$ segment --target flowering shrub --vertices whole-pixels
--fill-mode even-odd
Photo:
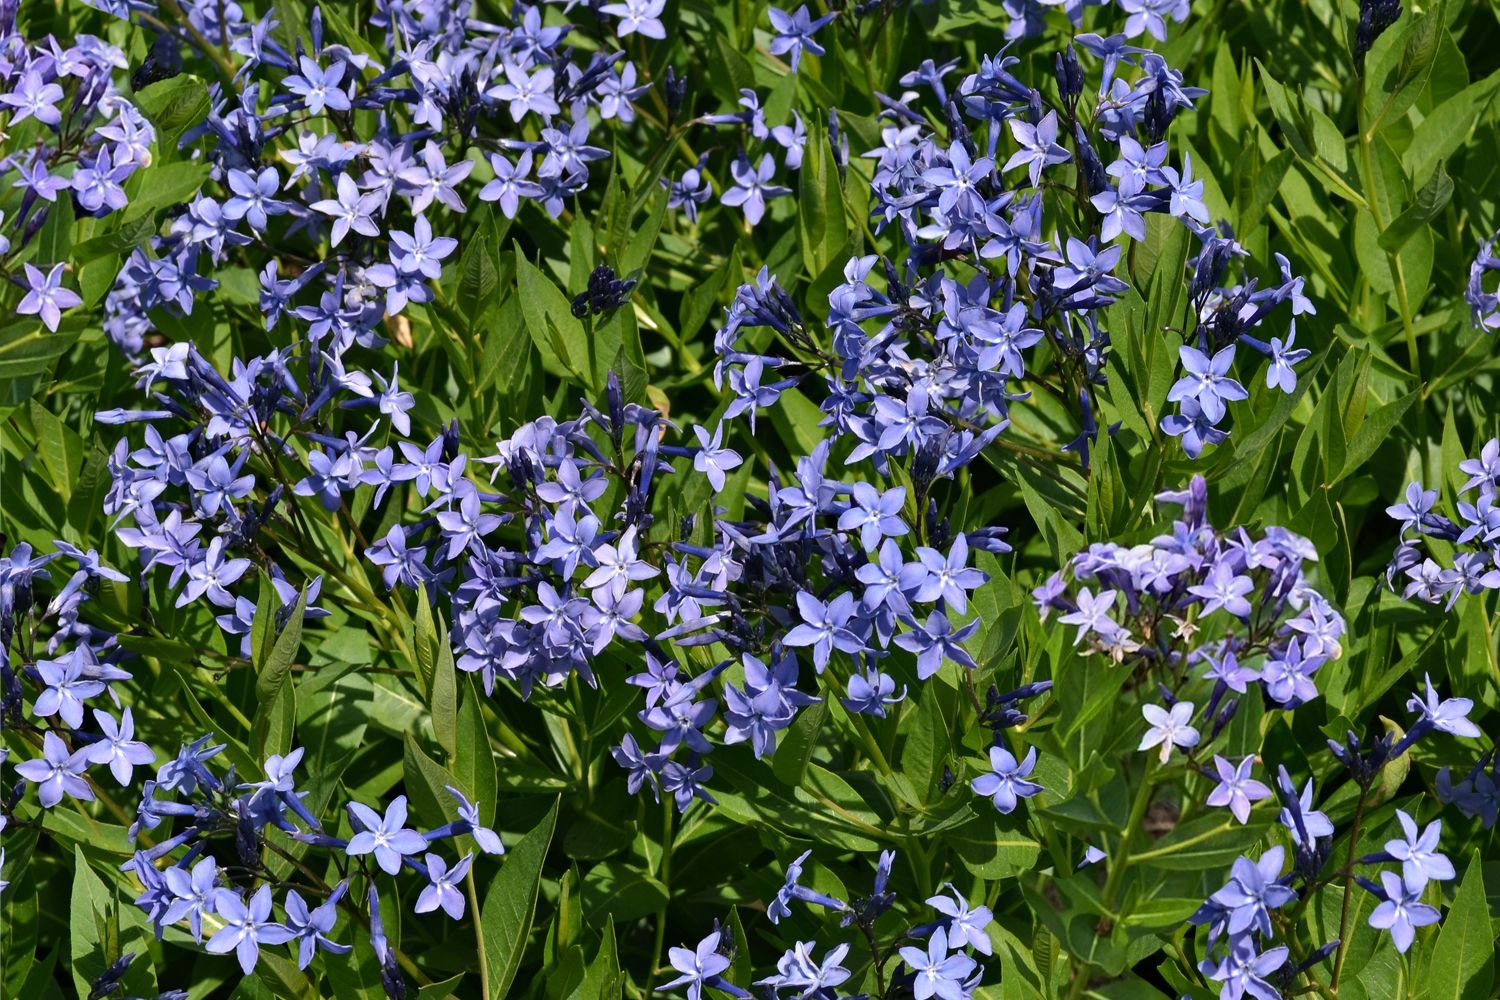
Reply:
[[[1205,0],[843,0],[794,8],[690,0],[0,1],[0,499],[0,997],[782,999],[1491,996],[1500,886],[1493,723],[1500,673],[1491,591],[1500,589],[1500,444],[1495,423],[1494,19],[1476,4],[1234,5]]]

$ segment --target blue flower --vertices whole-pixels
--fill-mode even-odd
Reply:
[[[304,55],[299,60],[300,75],[288,75],[282,83],[293,94],[303,98],[308,113],[314,115],[321,114],[325,108],[340,111],[350,110],[351,104],[348,94],[339,87],[345,71],[345,62],[337,61],[326,72],[312,59]]]
[[[909,946],[900,948],[899,955],[915,975],[912,988],[915,1000],[928,1000],[935,996],[943,1000],[962,1000],[966,994],[965,981],[977,966],[973,959],[959,952],[949,953],[947,932],[940,927],[932,932],[925,949]]]
[[[1207,805],[1217,807],[1227,807],[1241,824],[1247,823],[1253,802],[1269,799],[1274,794],[1268,786],[1250,776],[1256,759],[1250,755],[1236,765],[1215,754],[1214,763],[1219,783],[1209,794],[1206,800]]]
[[[207,952],[219,954],[235,952],[244,975],[252,974],[258,961],[260,946],[281,944],[292,940],[293,932],[283,925],[271,921],[272,898],[270,885],[262,885],[250,898],[248,905],[238,892],[227,889],[217,889],[214,899],[214,910],[224,925],[205,945]]]
[[[840,699],[842,704],[850,711],[885,718],[887,707],[901,702],[907,696],[904,685],[899,696],[895,694],[896,681],[889,675],[871,667],[864,672],[851,675],[847,687],[847,696]]]
[[[741,207],[747,224],[752,227],[758,224],[765,215],[767,200],[791,193],[790,189],[771,183],[776,167],[775,160],[769,153],[763,154],[758,167],[753,167],[747,157],[742,153],[731,165],[730,172],[736,186],[732,187],[721,196],[721,203],[733,207]]]
[[[335,955],[349,954],[353,946],[336,942],[327,936],[333,931],[337,921],[337,907],[348,886],[347,881],[341,881],[323,903],[311,910],[296,890],[289,890],[284,901],[286,916],[285,925],[292,936],[289,940],[297,942],[299,969],[306,969],[319,949]]]
[[[38,315],[48,330],[55,332],[60,324],[62,311],[83,304],[79,295],[61,285],[65,264],[57,263],[45,274],[28,262],[23,265],[23,269],[27,291],[15,309],[16,313],[22,315]]]
[[[1059,618],[1059,623],[1078,625],[1078,630],[1074,642],[1075,646],[1092,632],[1102,637],[1108,637],[1121,631],[1121,627],[1109,617],[1117,598],[1116,590],[1101,590],[1096,597],[1086,586],[1078,591],[1076,610]]]
[[[1179,348],[1179,355],[1185,374],[1169,391],[1168,401],[1175,402],[1190,399],[1196,400],[1204,415],[1215,424],[1225,415],[1227,402],[1246,399],[1248,394],[1245,389],[1229,375],[1234,360],[1235,346],[1231,345],[1218,351],[1211,358],[1195,348],[1185,345]]]
[[[1071,160],[1071,153],[1056,142],[1058,135],[1058,119],[1056,111],[1050,111],[1035,125],[1018,118],[1011,118],[1008,123],[1012,136],[1022,148],[1012,155],[1003,168],[1006,172],[1020,165],[1028,165],[1030,182],[1034,187],[1039,184],[1041,172],[1046,166]]]
[[[349,803],[348,808],[357,830],[346,848],[346,853],[351,856],[373,854],[380,868],[389,875],[399,874],[405,856],[415,855],[427,846],[427,840],[418,831],[405,827],[407,815],[407,798],[403,795],[397,797],[389,804],[383,817],[362,803]]]
[[[362,193],[348,174],[340,174],[336,183],[337,198],[314,201],[310,206],[312,210],[334,217],[331,239],[332,246],[337,247],[350,230],[371,237],[379,237],[380,231],[374,220],[374,216],[382,206],[381,196],[376,192]]]
[[[782,990],[792,990],[800,1000],[816,997],[837,996],[835,988],[848,980],[852,973],[841,964],[847,955],[850,947],[846,942],[828,950],[821,962],[813,957],[814,942],[797,942],[793,949],[786,951],[778,961],[777,974],[756,981],[757,985],[772,986],[773,994],[779,997]]]
[[[459,820],[450,826],[453,833],[470,835],[482,851],[488,854],[499,855],[504,854],[504,846],[497,834],[492,830],[484,826],[480,818],[478,804],[470,802],[462,792],[453,786],[445,786],[446,791],[456,800]],[[426,835],[426,839],[430,841],[443,835],[445,831],[434,831]]]
[[[1199,969],[1213,981],[1223,983],[1220,995],[1221,1000],[1240,1000],[1246,996],[1259,1000],[1282,1000],[1282,992],[1267,978],[1285,965],[1290,951],[1286,946],[1278,946],[1257,954],[1254,941],[1248,934],[1233,939],[1227,954],[1217,961],[1206,958],[1199,963]]]
[[[768,14],[774,34],[768,50],[773,55],[784,55],[790,52],[790,63],[793,74],[798,71],[801,57],[804,51],[822,57],[826,50],[811,37],[837,15],[833,11],[813,20],[805,3],[790,15],[776,6],[770,7]]]
[[[1189,586],[1188,592],[1204,600],[1199,615],[1206,616],[1221,609],[1237,617],[1248,618],[1252,611],[1251,603],[1244,597],[1255,588],[1251,578],[1238,573],[1228,559],[1222,558],[1214,563],[1203,584]]]
[[[289,210],[288,203],[274,198],[280,186],[279,176],[275,168],[267,166],[256,173],[238,169],[230,169],[226,176],[227,183],[234,195],[223,203],[222,210],[224,217],[232,222],[243,219],[257,232],[263,231],[268,225],[268,216],[286,214]]]
[[[1405,811],[1398,809],[1396,814],[1405,837],[1386,841],[1385,852],[1402,864],[1404,881],[1411,886],[1424,885],[1429,880],[1444,881],[1454,879],[1456,872],[1450,860],[1436,850],[1441,832],[1441,820],[1435,820],[1419,833],[1416,822]]]
[[[1142,705],[1142,713],[1150,726],[1137,748],[1140,752],[1160,745],[1160,762],[1166,764],[1174,746],[1190,749],[1199,743],[1200,733],[1190,724],[1195,706],[1192,702],[1178,701],[1172,705],[1170,711],[1153,704]]]
[[[1286,342],[1274,336],[1270,342],[1270,363],[1267,368],[1266,379],[1267,388],[1277,388],[1286,393],[1291,394],[1296,388],[1296,377],[1294,366],[1312,355],[1310,350],[1293,348],[1296,333],[1295,320],[1291,322]]]
[[[1243,855],[1233,863],[1230,882],[1211,896],[1211,901],[1228,911],[1227,930],[1232,935],[1238,935],[1253,928],[1265,937],[1273,934],[1268,911],[1279,908],[1296,899],[1296,893],[1278,881],[1285,856],[1284,848],[1278,845],[1268,850],[1254,863]]]
[[[852,500],[850,506],[839,516],[838,527],[844,531],[859,530],[862,544],[866,552],[874,552],[883,537],[898,537],[906,534],[909,529],[901,517],[906,495],[905,488],[898,486],[882,492],[867,482],[855,482],[852,487]]]
[[[992,955],[992,945],[988,929],[993,920],[992,912],[987,906],[981,905],[971,908],[951,883],[946,883],[945,888],[952,896],[934,895],[926,900],[927,904],[946,917],[946,930],[950,946],[959,947],[966,945],[987,956]]]
[[[735,450],[721,446],[723,427],[722,422],[717,424],[711,437],[702,426],[695,425],[693,431],[699,442],[700,448],[693,456],[693,468],[707,477],[715,492],[721,492],[726,486],[726,472],[741,465],[743,460]]]
[[[932,611],[923,624],[912,622],[912,630],[896,636],[896,645],[917,655],[917,674],[919,679],[926,680],[938,672],[944,658],[971,670],[977,669],[978,665],[961,644],[976,633],[981,621],[977,618],[955,629],[944,611]]]
[[[1035,746],[1029,749],[1023,761],[1018,762],[1008,749],[993,745],[989,750],[989,758],[992,772],[980,775],[971,782],[972,789],[977,793],[991,798],[997,810],[1002,814],[1008,814],[1015,809],[1020,798],[1029,798],[1043,791],[1043,786],[1028,779],[1036,763],[1037,753]]]
[[[624,0],[620,2],[606,4],[599,8],[600,12],[620,18],[617,28],[617,37],[624,38],[631,34],[638,34],[646,38],[662,40],[666,38],[666,32],[660,17],[664,11],[666,0]],[[698,1000],[694,995],[692,1000]]]
[[[32,712],[38,719],[56,715],[70,728],[76,729],[82,726],[86,701],[103,693],[107,686],[95,676],[84,675],[85,667],[91,665],[84,655],[86,651],[81,648],[58,660],[37,660],[36,670],[44,687],[34,700]]]
[[[988,579],[988,575],[979,569],[967,567],[968,547],[964,533],[958,533],[946,556],[931,547],[919,547],[917,553],[921,566],[927,571],[926,579],[916,588],[912,598],[917,601],[926,602],[941,600],[961,614],[967,611],[967,591],[981,587]]]
[[[1295,793],[1295,787],[1283,765],[1278,768],[1277,780],[1284,805],[1277,818],[1288,831],[1294,843],[1301,847],[1305,839],[1310,841],[1333,836],[1336,828],[1324,813],[1313,808],[1315,789],[1314,782],[1310,777],[1299,795]]]
[[[1413,944],[1416,928],[1437,923],[1442,916],[1436,908],[1420,901],[1427,880],[1415,883],[1391,872],[1380,872],[1384,898],[1369,915],[1368,922],[1371,927],[1389,931],[1398,952],[1405,953]]]
[[[412,234],[393,229],[389,235],[392,243],[391,258],[396,265],[403,273],[418,273],[435,280],[441,278],[442,266],[441,261],[457,248],[457,240],[447,237],[434,237],[431,225],[425,216],[419,215],[415,220]]]
[[[169,867],[163,874],[165,884],[175,898],[169,904],[162,919],[163,924],[176,924],[187,918],[194,940],[202,943],[202,917],[217,913],[216,906],[218,868],[213,857],[206,857],[197,861],[190,871],[180,866]]]
[[[1421,714],[1418,723],[1412,727],[1414,731],[1419,727],[1438,730],[1454,736],[1479,739],[1482,734],[1480,729],[1466,717],[1473,707],[1473,700],[1465,698],[1440,699],[1428,675],[1425,679],[1427,693],[1425,698],[1415,694],[1407,701],[1407,710]]]
[[[791,915],[789,903],[796,895],[803,869],[804,864],[811,855],[811,850],[806,850],[787,866],[782,886],[773,898],[767,909],[767,915],[773,924],[777,924],[782,919]]]
[[[467,875],[473,859],[471,852],[450,867],[446,866],[442,858],[429,852],[424,858],[426,873],[429,883],[421,892],[414,907],[416,913],[430,912],[440,907],[454,920],[462,919],[465,909],[465,897],[458,885]]]
[[[89,761],[94,764],[108,765],[117,782],[122,786],[130,785],[133,767],[149,765],[155,761],[157,755],[144,742],[134,740],[134,726],[131,708],[126,705],[118,722],[105,711],[95,710],[93,714],[102,738],[87,747]]]
[[[22,762],[15,766],[16,773],[37,786],[39,801],[43,808],[51,808],[57,805],[65,795],[81,801],[92,801],[95,797],[91,788],[81,775],[87,770],[89,747],[84,747],[70,752],[61,738],[49,730],[43,736],[42,757]]]
[[[796,596],[796,604],[803,623],[792,628],[783,638],[784,645],[797,647],[812,646],[815,668],[820,673],[824,670],[834,649],[849,653],[857,653],[865,648],[865,642],[849,625],[855,613],[855,604],[851,593],[841,593],[826,604],[806,591],[799,591]]]
[[[506,82],[494,85],[486,91],[485,96],[493,100],[507,103],[512,120],[518,122],[529,113],[534,113],[547,120],[560,113],[561,107],[553,97],[555,72],[545,64],[532,75],[521,65],[506,61],[503,66]],[[517,174],[523,177],[530,162],[529,153],[522,159],[523,167]],[[497,178],[502,176],[501,171],[496,168]],[[483,200],[496,200],[482,195]]]
[[[31,117],[46,125],[57,126],[61,121],[61,114],[55,106],[64,96],[64,91],[57,83],[46,82],[36,68],[27,68],[9,93],[0,94],[0,103],[11,107],[10,126],[14,126]]]
[[[675,947],[669,948],[669,963],[680,975],[676,978],[660,985],[657,989],[670,989],[686,985],[688,1000],[701,1000],[704,986],[716,986],[722,979],[722,973],[728,969],[731,963],[728,957],[718,953],[721,935],[716,929],[701,940],[694,949]]]

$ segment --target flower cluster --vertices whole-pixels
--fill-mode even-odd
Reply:
[[[1209,897],[1189,921],[1208,928],[1208,955],[1200,963],[1200,971],[1222,985],[1220,997],[1230,1000],[1248,995],[1265,1000],[1276,1000],[1296,976],[1319,964],[1340,949],[1338,939],[1325,944],[1301,961],[1291,965],[1288,945],[1265,946],[1277,935],[1272,913],[1298,900],[1297,884],[1305,894],[1313,894],[1354,872],[1324,874],[1337,828],[1326,813],[1315,807],[1315,785],[1310,778],[1299,792],[1285,767],[1278,768],[1276,795],[1283,804],[1277,820],[1293,844],[1292,866],[1285,872],[1287,853],[1282,845],[1273,846],[1255,860],[1243,856],[1234,863],[1229,883]],[[1411,816],[1399,809],[1395,812],[1403,836],[1386,841],[1383,850],[1357,858],[1358,866],[1400,862],[1401,872],[1381,871],[1379,885],[1361,875],[1354,880],[1379,900],[1366,919],[1371,927],[1388,931],[1399,953],[1410,949],[1416,928],[1438,922],[1440,911],[1421,900],[1429,882],[1455,878],[1453,864],[1437,850],[1442,822],[1434,820],[1421,830]],[[1473,704],[1466,699],[1440,699],[1428,680],[1426,698],[1414,695],[1407,705],[1418,717],[1399,742],[1386,734],[1365,747],[1352,732],[1344,743],[1330,739],[1329,746],[1364,799],[1382,768],[1429,734],[1440,732],[1467,738],[1479,737],[1481,731],[1466,717]],[[1218,758],[1220,785],[1209,795],[1209,805],[1230,805],[1242,822],[1248,817],[1251,801],[1271,797],[1271,790],[1256,782]],[[1357,841],[1360,831],[1357,824],[1351,835]]]
[[[1194,477],[1187,490],[1160,494],[1158,500],[1182,507],[1169,533],[1132,547],[1098,543],[1071,559],[1068,576],[1056,574],[1033,594],[1043,616],[1062,611],[1058,623],[1077,627],[1073,644],[1160,683],[1171,710],[1145,706],[1151,728],[1141,748],[1160,745],[1164,762],[1173,746],[1191,748],[1199,743],[1193,702],[1182,700],[1188,689],[1208,680],[1212,687],[1196,718],[1217,735],[1254,683],[1268,706],[1289,710],[1318,696],[1314,673],[1342,655],[1343,618],[1308,581],[1303,566],[1317,559],[1316,551],[1306,539],[1275,526],[1256,539],[1244,528],[1219,533],[1207,521],[1207,486],[1202,477]]]
[[[936,106],[924,117],[916,89],[884,102],[882,145],[863,155],[874,160],[872,213],[878,232],[893,228],[901,235],[900,257],[871,255],[848,260],[841,283],[828,294],[827,337],[820,337],[768,271],[741,289],[716,340],[716,379],[736,395],[730,414],[754,415],[791,387],[823,380],[823,427],[856,443],[851,458],[873,457],[883,474],[892,462],[935,462],[943,475],[966,463],[1006,428],[1010,405],[1041,387],[1079,406],[1079,436],[1068,445],[1087,467],[1111,343],[1101,315],[1129,286],[1117,273],[1127,237],[1144,241],[1150,213],[1176,219],[1195,236],[1200,249],[1185,262],[1192,326],[1182,329],[1181,376],[1167,397],[1180,407],[1160,425],[1193,457],[1223,439],[1227,405],[1248,395],[1231,371],[1239,344],[1267,358],[1266,386],[1293,392],[1296,366],[1311,353],[1295,346],[1295,316],[1316,311],[1284,257],[1277,255],[1280,281],[1262,288],[1254,277],[1226,284],[1244,251],[1226,227],[1211,228],[1201,181],[1193,181],[1190,161],[1170,167],[1166,135],[1175,117],[1207,91],[1189,86],[1158,54],[1127,44],[1127,35],[1082,35],[1076,40],[1102,64],[1093,104],[1083,100],[1085,74],[1071,46],[1057,57],[1057,105],[1009,72],[1020,61],[1003,53],[987,59],[950,93],[942,78],[956,66],[925,64],[902,82],[929,91]],[[1254,334],[1283,303],[1293,315],[1285,337]],[[946,137],[929,127],[933,112],[948,124]],[[1074,180],[1043,180],[1067,165]],[[1050,192],[1076,187],[1076,199]]]
[[[408,825],[407,796],[396,796],[381,813],[359,802],[348,802],[344,837],[324,827],[304,801],[310,793],[298,790],[295,772],[304,754],[301,748],[265,759],[262,781],[237,782],[233,766],[219,774],[208,764],[226,748],[205,736],[184,747],[145,784],[130,837],[151,830],[157,841],[121,866],[134,874],[144,890],[135,902],[147,915],[159,938],[166,927],[184,927],[209,953],[233,953],[247,976],[256,968],[262,947],[292,945],[299,968],[305,969],[318,951],[343,956],[353,948],[334,939],[341,911],[358,923],[380,961],[388,995],[404,996],[404,979],[381,921],[379,871],[393,880],[409,869],[426,881],[413,906],[417,914],[441,910],[456,921],[465,915],[465,881],[474,858],[472,849],[452,864],[430,849],[439,841],[460,838],[486,854],[503,854],[501,839],[480,820],[480,807],[451,786],[446,789],[456,804],[456,820],[425,832]],[[338,882],[330,887],[318,873],[319,868],[337,870]],[[325,852],[328,861],[321,865],[305,855],[309,849]]]
[[[766,910],[773,924],[791,915],[790,903],[794,900],[820,907],[840,916],[840,927],[857,927],[870,950],[870,960],[879,983],[879,996],[887,996],[887,965],[900,959],[889,980],[890,988],[909,992],[917,1000],[969,1000],[982,981],[983,971],[974,955],[991,956],[993,948],[988,929],[994,918],[986,905],[971,906],[952,884],[945,886],[948,895],[938,894],[926,900],[938,919],[908,929],[898,940],[915,940],[916,945],[882,944],[875,928],[896,901],[896,894],[887,888],[895,853],[887,850],[879,856],[871,895],[848,902],[801,885],[811,850],[789,864],[783,884]],[[844,964],[852,946],[848,941],[832,946],[817,957],[817,941],[799,941],[778,959],[775,973],[755,981],[767,997],[833,998],[853,974]],[[685,987],[689,1000],[701,1000],[705,986],[744,1000],[755,995],[725,977],[732,963],[733,941],[726,941],[723,930],[717,927],[693,948],[671,948],[668,960],[678,976],[660,985],[663,990]]]
[[[124,53],[103,39],[85,33],[66,44],[51,36],[34,43],[17,31],[17,4],[0,5],[0,50],[6,54],[0,69],[0,119],[5,137],[5,155],[0,158],[0,185],[21,190],[21,201],[8,217],[0,211],[0,274],[26,289],[14,311],[37,316],[49,331],[57,332],[64,312],[83,303],[82,297],[63,283],[67,262],[37,258],[46,251],[40,235],[49,223],[70,227],[75,215],[103,218],[127,207],[126,185],[139,170],[149,166],[156,132],[134,103],[118,90],[114,75],[128,66]]]
[[[1478,458],[1468,458],[1459,463],[1459,471],[1469,477],[1458,491],[1460,499],[1474,492],[1472,500],[1457,500],[1458,523],[1436,510],[1440,492],[1415,481],[1407,486],[1404,502],[1387,507],[1386,513],[1401,524],[1400,541],[1386,570],[1387,583],[1394,589],[1397,574],[1407,578],[1402,597],[1436,604],[1446,599],[1446,608],[1451,609],[1461,595],[1500,589],[1500,506],[1495,503],[1500,486],[1500,439],[1491,439],[1484,445]],[[1422,540],[1423,536],[1439,540],[1445,549],[1453,550],[1450,566],[1440,564]]]
[[[1047,17],[1050,12],[1060,10],[1074,29],[1081,27],[1084,10],[1093,5],[1108,5],[1111,0],[1003,0],[1003,9],[1008,19],[1005,37],[1013,39],[1041,35],[1047,26]],[[1159,41],[1167,41],[1167,19],[1179,24],[1186,19],[1190,8],[1190,0],[1118,0],[1117,5],[1126,16],[1122,35],[1129,40],[1147,34]]]
[[[1492,237],[1481,242],[1479,249],[1469,271],[1469,277],[1464,296],[1470,308],[1473,323],[1476,328],[1491,332],[1500,327],[1500,289],[1495,289],[1496,282],[1491,280],[1491,272],[1500,271],[1500,258],[1495,257],[1492,252],[1496,237]]]
[[[169,229],[132,253],[108,296],[106,331],[125,352],[137,355],[156,328],[149,314],[188,315],[199,294],[217,287],[216,273],[239,248],[275,248],[275,258],[260,271],[261,307],[269,330],[287,313],[368,347],[383,343],[382,320],[434,299],[431,284],[456,246],[440,216],[465,214],[472,198],[495,204],[508,219],[532,202],[553,219],[589,184],[589,165],[610,155],[589,138],[597,128],[635,122],[633,102],[643,94],[634,65],[605,38],[586,60],[566,40],[576,25],[544,25],[540,7],[518,4],[505,25],[483,21],[466,1],[426,14],[396,0],[381,0],[372,23],[385,32],[386,50],[378,56],[324,41],[322,12],[313,8],[308,51],[299,36],[290,52],[276,41],[274,12],[251,23],[238,4],[190,3],[189,19],[223,16],[202,31],[226,39],[241,61],[231,84],[213,84],[208,118],[182,135],[181,146],[199,149],[209,182],[173,216]],[[605,4],[595,12],[619,34],[661,37],[660,3]],[[375,127],[355,141],[348,123],[355,114],[374,114]],[[318,304],[301,306],[292,300],[311,286]],[[119,4],[115,13],[128,18],[136,5]]]
[[[47,810],[68,799],[91,802],[97,796],[92,768],[106,768],[119,787],[129,786],[135,768],[152,764],[156,753],[136,738],[132,708],[121,699],[121,688],[132,676],[123,666],[130,658],[114,631],[91,622],[82,613],[103,581],[126,581],[126,576],[102,563],[96,550],[83,550],[59,540],[54,553],[38,555],[24,542],[0,558],[0,729],[16,733],[38,755],[13,765],[21,779],[13,795],[0,798],[0,830],[4,829],[27,789],[34,789],[38,806]],[[74,567],[60,587],[53,572],[69,564]],[[0,747],[0,763],[9,755]]]

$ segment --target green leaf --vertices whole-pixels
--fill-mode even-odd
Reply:
[[[306,605],[306,590],[302,589],[285,626],[265,660],[256,664],[257,672],[257,696],[262,703],[271,702],[276,698],[288,677],[300,645]]]
[[[690,287],[683,296],[679,312],[678,325],[678,335],[685,340],[697,333],[709,316],[726,285],[738,283],[742,268],[737,243],[728,258],[703,281]]]
[[[257,707],[254,726],[258,746],[262,759],[271,755],[286,755],[291,749],[296,716],[296,685],[288,681],[281,684],[273,700],[269,702],[261,702]]]
[[[184,161],[154,167],[140,172],[145,175],[140,188],[123,215],[122,227],[136,220],[150,218],[154,212],[162,208],[189,202],[209,176],[209,167],[204,163]]]
[[[459,718],[459,700],[454,655],[445,630],[439,637],[439,645],[429,701],[435,736],[451,764],[457,757],[457,737]]]
[[[1292,98],[1284,87],[1272,76],[1263,63],[1257,59],[1256,63],[1265,92],[1275,118],[1289,144],[1299,157],[1311,161],[1315,156],[1307,141],[1301,116],[1292,103]]]
[[[623,862],[607,861],[593,866],[582,883],[582,910],[592,921],[608,916],[623,924],[645,917],[667,906],[670,896],[667,887],[658,880],[634,866]]]
[[[649,215],[644,224],[635,229],[628,245],[620,255],[618,270],[623,276],[630,276],[645,268],[655,247],[667,212],[668,195],[665,190],[658,189],[650,198],[654,203]]]
[[[1437,217],[1450,201],[1454,192],[1454,183],[1440,164],[1428,181],[1418,193],[1413,204],[1389,224],[1379,238],[1379,245],[1389,253],[1398,252],[1416,232]]]
[[[1416,183],[1425,183],[1431,171],[1448,158],[1468,140],[1477,122],[1490,106],[1500,88],[1500,71],[1496,71],[1447,99],[1422,120],[1413,132],[1411,141],[1401,156],[1405,172]]]
[[[843,263],[836,260],[847,238],[842,196],[837,170],[829,150],[825,131],[816,123],[809,131],[805,156],[799,175],[800,196],[798,200],[796,216],[804,266],[809,276],[816,278],[834,263]]]
[[[614,916],[605,916],[600,947],[594,958],[589,964],[583,980],[569,995],[568,1000],[617,1000],[621,995],[621,977],[616,938]]]
[[[80,997],[89,995],[89,983],[103,973],[111,961],[118,957],[119,933],[114,914],[115,898],[95,873],[81,847],[75,845],[73,856],[74,867],[68,919],[71,941],[70,966]]]
[[[592,376],[593,365],[590,359],[590,343],[579,320],[572,316],[570,303],[555,283],[527,259],[522,249],[517,245],[515,255],[519,297],[526,328],[548,371],[555,375],[570,378],[588,387],[597,389]]]
[[[546,855],[554,833],[559,803],[555,800],[541,822],[507,852],[500,873],[492,882],[486,894],[480,917],[489,982],[489,1000],[502,1000],[507,994],[519,968],[533,919]]]
[[[138,246],[142,245],[156,233],[156,225],[153,219],[146,217],[137,219],[84,241],[73,248],[72,259],[75,264],[80,265],[107,258],[117,258],[126,254]]]
[[[53,362],[68,350],[78,338],[88,320],[80,315],[70,315],[64,317],[57,331],[49,331],[36,317],[27,317],[0,328],[0,384],[45,372]]]
[[[423,693],[430,701],[436,668],[439,640],[428,594],[425,588],[418,588],[418,604],[413,620],[412,640],[414,665]]]
[[[1427,986],[1425,1000],[1481,1000],[1491,995],[1490,988],[1493,982],[1495,930],[1491,922],[1483,874],[1483,861],[1480,851],[1475,849],[1462,882],[1446,915],[1431,954],[1423,980]]]
[[[29,406],[32,428],[36,436],[36,447],[52,485],[65,502],[71,497],[82,455],[82,442],[76,433],[37,401],[32,399]]]
[[[152,122],[158,133],[158,148],[168,156],[173,156],[182,133],[205,118],[211,109],[208,87],[202,80],[187,74],[182,74],[170,79],[151,84],[137,92],[134,98],[137,105]]]
[[[1265,818],[1252,817],[1250,822],[1242,827],[1233,817],[1211,814],[1190,820],[1156,842],[1149,850],[1132,856],[1132,864],[1143,864],[1170,871],[1198,871],[1227,867],[1239,856],[1254,845],[1270,821]]]
[[[75,223],[75,216],[71,198],[63,197],[47,208],[45,221],[37,236],[35,261],[43,271],[50,271],[52,265],[71,260],[72,236]]]
[[[453,772],[462,790],[477,804],[481,817],[487,825],[492,821],[496,807],[497,777],[495,758],[483,717],[479,690],[471,678],[465,686],[466,691],[458,711],[456,737],[456,753],[453,764]]]
[[[251,641],[250,650],[252,664],[260,665],[268,662],[277,638],[275,618],[280,605],[280,598],[269,576],[261,572],[259,598],[252,622],[250,637]],[[191,647],[184,645],[183,658],[191,660],[192,654]],[[167,656],[179,655],[168,651]]]
[[[803,709],[781,737],[771,762],[773,773],[786,784],[793,787],[800,785],[826,719],[828,711],[826,701],[820,701]]]
[[[460,782],[445,768],[432,759],[419,745],[411,733],[406,733],[403,742],[403,781],[415,812],[427,822],[435,826],[444,824],[456,816],[456,804],[445,788],[450,785],[460,787]]]
[[[1002,817],[985,801],[978,806],[984,811],[943,835],[943,841],[953,848],[964,867],[979,878],[991,880],[1014,875],[1033,866],[1040,855],[1040,845],[1021,830],[1006,828],[1013,818]]]
[[[1374,49],[1368,62],[1364,104],[1361,109],[1361,120],[1367,137],[1386,128],[1403,117],[1424,90],[1446,33],[1448,0],[1436,0],[1406,29],[1399,61],[1392,64],[1388,57],[1378,60]]]
[[[1418,389],[1397,400],[1383,406],[1365,418],[1347,447],[1342,469],[1329,485],[1342,481],[1362,468],[1381,444],[1388,440],[1392,432],[1422,392]]]
[[[458,310],[468,322],[468,330],[472,337],[484,330],[485,316],[495,304],[495,296],[499,280],[499,271],[496,263],[499,247],[493,237],[494,222],[491,210],[486,206],[481,210],[479,221],[471,238],[465,246],[459,262],[460,275],[456,298]]]

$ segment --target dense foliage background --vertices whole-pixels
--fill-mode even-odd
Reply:
[[[647,998],[660,991],[878,997],[1491,997],[1500,902],[1493,745],[1500,663],[1494,624],[1497,340],[1492,235],[1500,224],[1500,4],[955,0],[814,4],[800,25],[760,1],[503,4],[482,0],[0,2],[0,273],[0,666],[0,996]],[[1400,811],[1441,830],[1438,863],[1402,883]],[[1226,810],[1215,759],[1255,762],[1245,817]],[[1179,387],[1236,342],[1232,388]],[[287,931],[343,883],[319,937]],[[1275,860],[1250,904],[1243,857]],[[387,823],[398,847],[358,848]]]

